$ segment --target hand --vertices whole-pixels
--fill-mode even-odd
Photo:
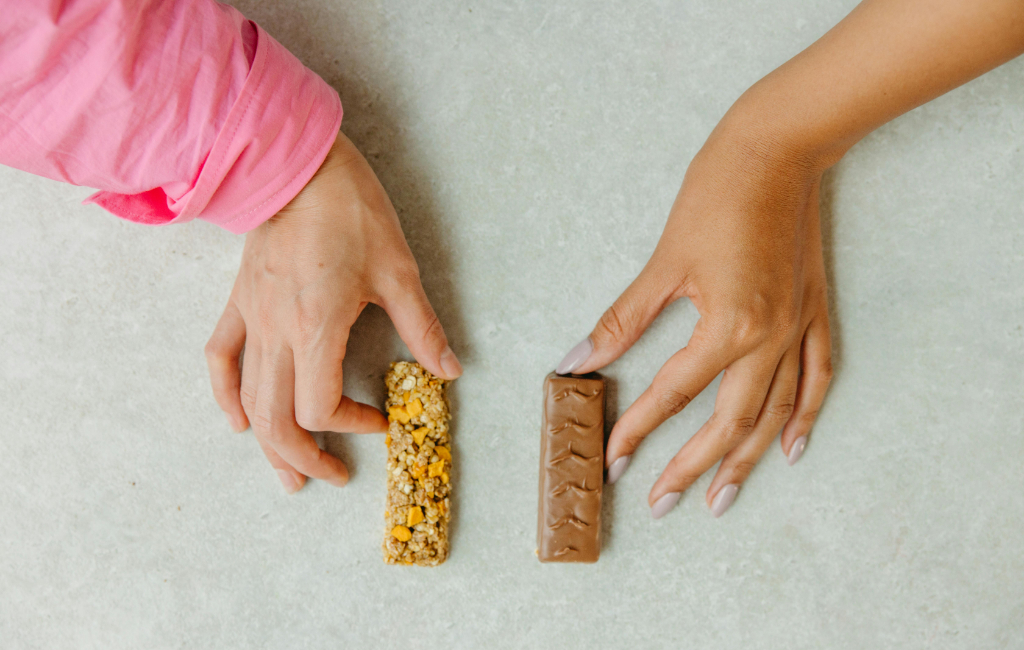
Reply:
[[[828,34],[749,89],[731,109],[692,162],[659,244],[644,270],[602,318],[590,336],[574,348],[559,365],[558,372],[586,373],[603,367],[625,353],[668,303],[687,295],[702,315],[688,343],[661,368],[649,387],[615,424],[607,446],[608,482],[614,482],[628,466],[630,455],[653,429],[680,411],[724,369],[713,415],[671,461],[648,495],[654,517],[663,516],[677,503],[683,490],[722,459],[705,499],[716,517],[722,514],[781,427],[783,449],[792,465],[800,456],[831,378],[831,349],[818,214],[818,188],[822,172],[840,159],[850,147],[878,126],[1024,52],[1024,4],[1010,0],[866,0]]]
[[[351,326],[368,302],[384,307],[416,360],[437,376],[453,380],[463,371],[420,284],[418,268],[403,235],[395,210],[369,165],[348,138],[340,133],[324,163],[302,191],[274,217],[247,234],[240,270],[226,309],[205,349],[215,396],[233,428],[242,432],[251,422],[255,437],[289,493],[302,488],[308,475],[343,487],[349,476],[344,463],[318,448],[308,430],[363,433],[387,431],[388,421],[379,410],[343,396],[342,363]]]
[[[705,498],[716,517],[730,505],[739,487],[783,427],[782,447],[791,464],[800,456],[831,379],[831,347],[818,209],[819,172],[793,160],[775,158],[765,152],[777,150],[757,134],[745,134],[723,122],[691,163],[656,250],[642,272],[603,316],[591,334],[560,363],[558,371],[584,373],[600,369],[626,352],[668,304],[686,295],[701,314],[687,345],[671,357],[657,373],[648,389],[623,414],[610,433],[606,456],[610,483],[618,478],[645,437],[666,420],[679,412],[724,370],[713,415],[669,463],[648,496],[654,518],[667,514],[694,480],[722,460]]]

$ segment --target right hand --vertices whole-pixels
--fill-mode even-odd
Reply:
[[[421,286],[418,268],[402,232],[395,210],[369,165],[348,138],[339,134],[328,156],[304,189],[280,213],[247,234],[241,267],[227,307],[205,349],[215,396],[234,430],[243,431],[251,422],[258,443],[289,494],[302,488],[308,475],[342,487],[349,478],[344,463],[320,449],[308,431],[386,432],[389,421],[378,409],[343,396],[342,364],[351,327],[368,302],[383,306],[415,359],[433,374],[449,380],[459,376],[463,369],[448,344],[445,333]],[[244,362],[238,368],[244,346]]]

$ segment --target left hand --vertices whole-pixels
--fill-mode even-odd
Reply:
[[[608,481],[613,482],[621,475],[635,450],[656,427],[678,413],[724,370],[712,418],[676,453],[650,492],[649,503],[656,518],[667,513],[696,479],[722,461],[705,498],[715,517],[722,514],[767,448],[783,427],[782,447],[792,464],[800,455],[831,379],[831,352],[826,286],[818,211],[819,171],[771,145],[770,135],[724,120],[692,162],[656,250],[645,268],[601,319],[588,338],[560,363],[558,373],[587,373],[607,365],[627,351],[668,304],[686,295],[701,314],[688,343],[662,366],[647,389],[614,425],[607,446]]]

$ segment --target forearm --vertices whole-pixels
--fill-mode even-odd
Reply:
[[[749,89],[722,122],[743,124],[741,131],[769,139],[777,150],[817,171],[833,165],[853,144],[884,123],[963,84],[1024,52],[1024,3],[1019,0],[866,0],[825,36]]]

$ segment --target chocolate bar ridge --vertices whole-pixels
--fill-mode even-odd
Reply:
[[[551,372],[544,381],[544,407],[541,440],[537,555],[541,562],[597,562],[600,551],[600,520],[604,462],[604,417],[605,399],[603,379],[598,374],[561,376]]]

